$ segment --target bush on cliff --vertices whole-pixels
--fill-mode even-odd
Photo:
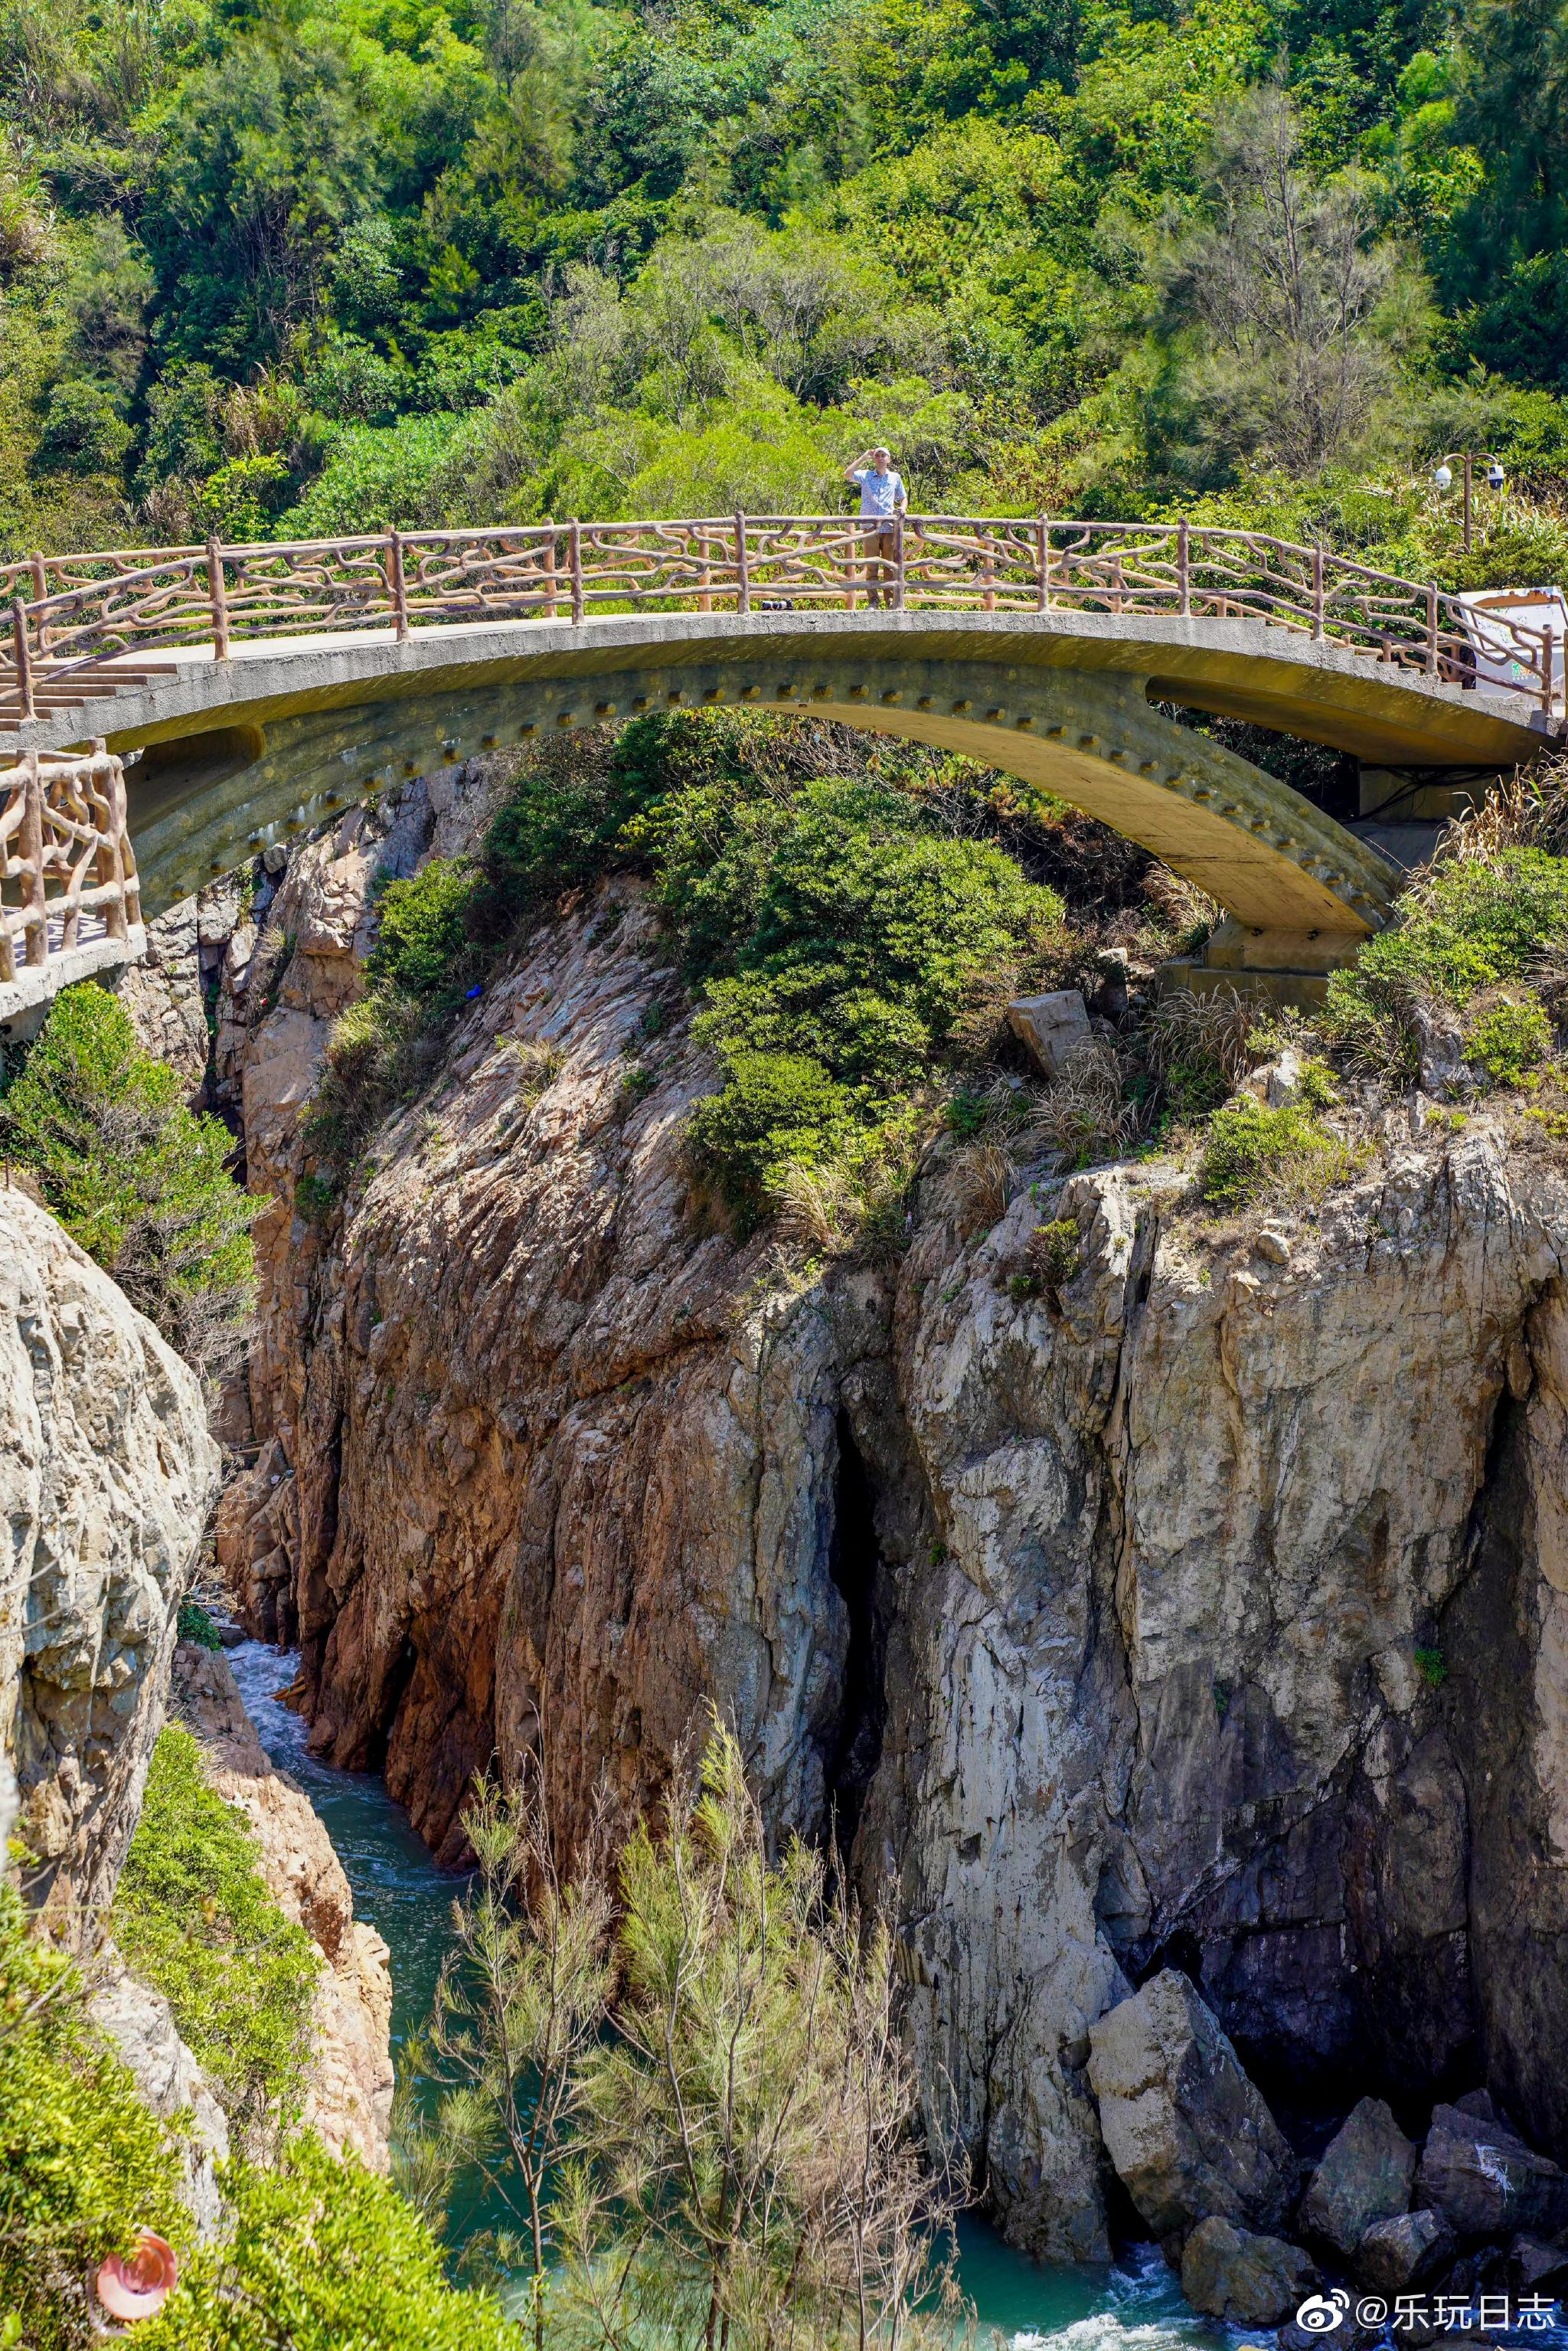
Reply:
[[[1207,1122],[1198,1184],[1203,1198],[1215,1206],[1235,1209],[1252,1202],[1272,1199],[1295,1203],[1317,1200],[1364,1165],[1369,1152],[1332,1132],[1308,1100],[1270,1108],[1244,1095],[1216,1111]]]
[[[1330,1043],[1361,1062],[1415,1076],[1419,1052],[1411,1010],[1426,1002],[1461,1011],[1479,993],[1504,983],[1522,982],[1545,960],[1568,951],[1568,861],[1537,846],[1513,844],[1487,856],[1459,854],[1436,865],[1402,900],[1396,924],[1364,945],[1354,967],[1333,974],[1319,1029]]]
[[[173,2136],[141,2103],[128,2068],[87,2018],[82,1980],[73,1963],[26,1935],[23,1907],[15,1889],[0,1880],[0,2326],[15,2316],[29,2351],[68,2351],[94,2338],[84,2283],[110,2251],[131,2252],[138,2226],[149,2226],[183,2249],[189,2237],[189,2221],[178,2199],[180,2168]]]
[[[716,1050],[727,1075],[721,1092],[695,1113],[689,1132],[693,1159],[747,1224],[779,1206],[785,1173],[872,1155],[904,1100],[926,1081],[978,984],[1036,957],[1061,935],[1064,909],[1056,893],[1029,883],[1011,856],[991,841],[955,837],[923,799],[870,778],[816,777],[783,793],[744,769],[691,782],[643,814],[631,829],[653,864],[655,892],[706,999],[695,1033]]]
[[[214,1374],[231,1359],[240,1342],[253,1291],[252,1205],[227,1170],[234,1140],[220,1120],[188,1110],[175,1072],[140,1049],[129,1014],[116,998],[93,984],[67,988],[56,1000],[42,1029],[0,1095],[0,1154],[33,1175],[50,1210],[187,1360]]]
[[[256,1841],[242,1813],[209,1787],[195,1739],[179,1725],[163,1729],[153,1750],[142,1810],[120,1877],[113,1912],[114,1934],[130,1968],[167,1997],[177,2025],[235,2121],[254,2137],[287,2123],[298,2109],[308,2052],[312,2005],[320,1959],[308,1935],[285,1917],[260,1876]]]
[[[221,2179],[227,2208],[222,2236],[186,2257],[178,2284],[161,2313],[134,2330],[141,2351],[507,2351],[521,2340],[490,2294],[451,2288],[443,2276],[442,2254],[427,2226],[396,2191],[351,2158],[339,2160],[308,2133],[297,2137],[270,2166],[243,2160],[225,2167]]]

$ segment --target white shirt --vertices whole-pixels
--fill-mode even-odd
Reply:
[[[861,487],[861,514],[862,517],[891,518],[895,512],[897,502],[906,496],[901,475],[890,467],[886,474],[878,474],[874,468],[857,469],[853,476]]]

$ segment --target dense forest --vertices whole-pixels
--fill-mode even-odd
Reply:
[[[11,0],[0,28],[0,535],[5,549],[304,535],[416,523],[839,507],[843,463],[873,436],[892,444],[917,508],[1157,516],[1175,508],[1289,529],[1462,580],[1562,577],[1561,485],[1568,465],[1568,11],[1562,0]],[[1431,486],[1435,458],[1464,445],[1498,451],[1511,476],[1468,563],[1458,551],[1457,498]]]

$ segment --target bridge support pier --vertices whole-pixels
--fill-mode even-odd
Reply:
[[[1202,996],[1231,988],[1241,996],[1310,1013],[1321,1009],[1326,998],[1330,973],[1352,961],[1365,935],[1257,928],[1227,917],[1196,956],[1173,959],[1158,967],[1157,980],[1162,992],[1181,989]]]

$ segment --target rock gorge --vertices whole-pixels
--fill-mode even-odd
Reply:
[[[16,1826],[27,1899],[85,1959],[93,2014],[127,2059],[147,2104],[165,2119],[193,2110],[190,2202],[204,2226],[218,2213],[213,2160],[230,2152],[224,2116],[161,1994],[130,1977],[108,1937],[110,1905],[141,1808],[152,1748],[173,1700],[207,1748],[216,1788],[244,1810],[256,1834],[261,1871],[285,1913],[305,1928],[323,1955],[304,2115],[334,2149],[350,2147],[373,2168],[385,2168],[391,2098],[390,1980],[382,1940],[352,1917],[349,1885],[303,1792],[266,1761],[223,1659],[177,1639],[177,1626],[223,1468],[197,1378],[110,1280],[24,1189],[0,1189],[0,1490],[10,1538],[0,1566],[0,1776],[14,1770],[19,1801]]]
[[[1411,2110],[1487,2085],[1537,2144],[1568,2156],[1565,1707],[1568,1196],[1550,1155],[1509,1151],[1495,1126],[1392,1112],[1376,1164],[1316,1217],[1270,1237],[1196,1226],[1178,1174],[1155,1160],[1030,1185],[977,1216],[941,1147],[926,1162],[905,1247],[881,1265],[784,1264],[765,1238],[739,1247],[705,1218],[681,1155],[682,1119],[710,1081],[652,914],[634,883],[614,882],[543,926],[458,1022],[435,1082],[385,1128],[346,1204],[297,1187],[310,1165],[303,1124],[331,1019],[359,990],[372,877],[465,848],[487,804],[482,770],[455,769],[308,843],[228,940],[211,1083],[242,1112],[263,1287],[247,1396],[229,1404],[256,1456],[221,1505],[219,1556],[252,1629],[298,1643],[313,1745],[338,1764],[379,1767],[439,1856],[461,1860],[463,1792],[474,1771],[542,1742],[557,1818],[570,1832],[603,1772],[628,1799],[653,1793],[706,1702],[734,1717],[777,1833],[841,1837],[865,1896],[892,1913],[925,2076],[944,2081],[1008,2234],[1051,2259],[1103,2255],[1118,2209],[1091,2082],[1092,2027],[1134,1987],[1175,1968],[1195,1981],[1263,2088],[1328,2114],[1371,2086]],[[1077,1221],[1078,1270],[1048,1292],[1014,1278],[1040,1213]]]

